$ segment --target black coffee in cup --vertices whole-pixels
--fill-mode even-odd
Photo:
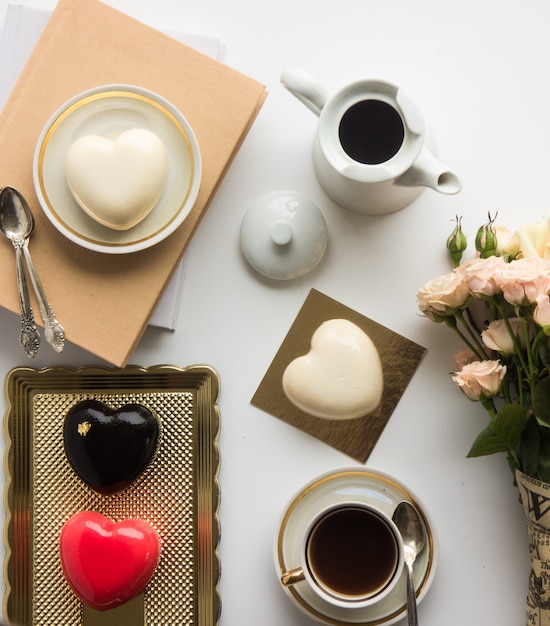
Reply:
[[[342,116],[339,126],[339,140],[344,151],[354,160],[360,163],[373,165],[382,163],[395,156],[402,146],[404,138],[404,123],[398,111],[391,105],[383,101],[375,99],[366,99],[358,102],[350,107]]]
[[[310,534],[306,549],[308,565],[312,576],[328,593],[351,600],[375,595],[384,589],[393,578],[398,562],[398,544],[393,531],[383,519],[375,513],[362,507],[346,506],[330,511],[318,520]]]

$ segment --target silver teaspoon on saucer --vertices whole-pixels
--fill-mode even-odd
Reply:
[[[413,565],[417,556],[423,548],[425,543],[425,529],[419,514],[415,507],[407,501],[402,501],[396,508],[392,517],[401,534],[404,546],[404,557],[407,568],[407,609],[409,626],[418,626],[416,595],[413,577]]]
[[[55,317],[53,310],[48,302],[41,282],[34,265],[28,247],[28,241],[34,227],[34,219],[29,206],[24,197],[15,189],[11,187],[5,187],[0,190],[0,229],[4,235],[12,241],[16,251],[17,273],[22,311],[22,325],[21,342],[29,356],[34,356],[38,347],[39,339],[29,303],[22,256],[26,262],[30,278],[38,301],[41,314],[44,324],[44,331],[46,339],[57,353],[61,352],[64,348],[65,336],[64,330]],[[25,325],[29,319],[28,338],[23,339]]]

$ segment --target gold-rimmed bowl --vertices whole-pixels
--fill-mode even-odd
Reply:
[[[145,249],[157,244],[171,234],[184,222],[194,205],[199,191],[202,173],[202,164],[198,141],[188,121],[172,103],[152,91],[133,85],[112,84],[96,87],[76,95],[60,107],[51,117],[43,128],[36,146],[33,161],[33,177],[36,194],[43,210],[52,224],[73,243],[94,251],[113,254],[125,254]],[[79,137],[94,134],[112,136],[133,128],[143,128],[155,133],[164,143],[168,157],[168,169],[167,180],[161,196],[153,210],[142,222],[125,231],[118,231],[101,225],[83,211],[72,195],[65,178],[64,160],[67,149]]]

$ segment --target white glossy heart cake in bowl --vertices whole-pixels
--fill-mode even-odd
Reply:
[[[202,167],[199,145],[189,122],[173,104],[154,92],[133,85],[103,85],[78,94],[59,108],[45,125],[36,146],[33,164],[34,185],[41,206],[51,223],[72,242],[95,251],[113,254],[121,254],[143,250],[162,241],[179,227],[193,208],[200,188]]]
[[[84,135],[69,146],[65,160],[65,174],[67,183],[74,198],[84,211],[100,224],[118,230],[126,230],[135,226],[143,220],[157,204],[163,192],[167,177],[168,162],[164,142],[153,132],[144,128],[133,128],[120,133],[113,139],[100,135]]]

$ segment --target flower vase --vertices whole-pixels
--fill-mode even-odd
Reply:
[[[531,567],[526,604],[526,626],[550,626],[550,483],[542,482],[516,470],[516,477],[527,523],[529,552]]]

